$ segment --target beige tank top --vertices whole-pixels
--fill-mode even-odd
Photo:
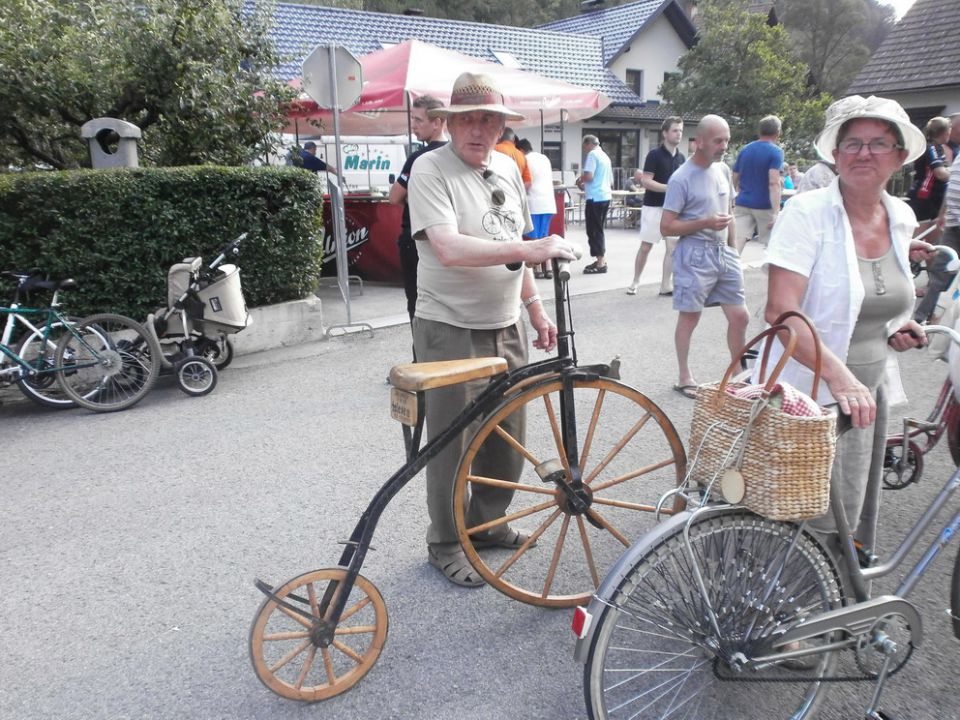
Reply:
[[[909,311],[912,307],[914,295],[913,285],[900,269],[892,247],[882,257],[874,259],[857,258],[865,293],[864,299],[852,335],[846,365],[863,365],[886,360],[887,354],[887,325],[892,319]]]

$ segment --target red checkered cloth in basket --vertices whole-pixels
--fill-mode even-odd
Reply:
[[[822,416],[824,412],[811,397],[800,391],[788,383],[778,383],[773,386],[770,395],[770,404],[787,415],[805,417],[817,417]],[[738,387],[727,386],[726,391],[733,396],[745,399],[755,399],[762,396],[764,385],[752,384]]]

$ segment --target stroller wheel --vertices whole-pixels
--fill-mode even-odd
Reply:
[[[216,387],[218,376],[217,370],[213,363],[203,357],[193,356],[180,361],[175,365],[176,381],[179,388],[188,395],[196,397],[207,395]]]
[[[213,363],[218,370],[225,369],[232,361],[234,352],[232,342],[224,335],[220,335],[219,340],[212,340],[206,337],[202,339],[197,348],[199,354]]]

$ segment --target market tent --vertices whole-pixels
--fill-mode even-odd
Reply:
[[[528,71],[481,60],[418,40],[409,40],[395,46],[360,57],[364,86],[359,102],[341,113],[341,133],[352,135],[404,135],[408,133],[408,103],[423,95],[431,95],[448,103],[455,78],[463,72],[485,73],[495,79],[503,93],[506,106],[523,115],[525,120],[510,122],[513,127],[526,127],[575,121],[594,116],[611,102],[602,92],[556,80]],[[290,122],[283,132],[319,134],[319,130],[313,123],[321,122],[324,135],[332,132],[331,112],[321,108],[305,94],[291,106],[287,114]]]

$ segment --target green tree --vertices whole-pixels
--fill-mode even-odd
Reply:
[[[810,68],[810,81],[818,88],[835,95],[842,95],[892,25],[894,14],[892,7],[879,5],[875,0],[781,0],[777,7],[779,16],[790,35],[796,53]]]
[[[811,140],[822,125],[823,111],[830,100],[830,96],[810,88],[806,82],[808,67],[793,54],[789,38],[782,26],[769,27],[763,15],[747,12],[739,0],[713,0],[700,5],[701,29],[697,45],[681,57],[678,63],[680,72],[666,80],[660,90],[665,101],[679,112],[695,114],[716,113],[728,118],[731,124],[732,141],[735,145],[754,139],[759,119],[768,114],[776,114],[784,120],[784,142],[790,152],[809,155]]]
[[[270,133],[282,124],[281,106],[294,93],[269,73],[280,62],[266,33],[268,19],[264,11],[242,12],[243,0],[62,0],[55,3],[30,0],[4,0],[0,8],[0,167],[47,166],[58,169],[89,166],[89,154],[78,130],[86,121],[98,117],[114,117],[134,123],[144,131],[139,153],[143,164],[176,165],[211,163],[227,165],[243,164],[272,150]]]

